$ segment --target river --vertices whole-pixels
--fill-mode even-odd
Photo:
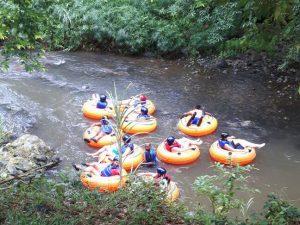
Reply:
[[[155,115],[158,119],[158,128],[153,134],[133,139],[137,143],[143,143],[150,140],[155,146],[170,134],[179,137],[184,136],[176,127],[179,118],[182,113],[188,111],[198,104],[205,106],[206,111],[210,112],[219,120],[219,127],[215,133],[201,139],[205,142],[201,147],[201,156],[198,161],[190,165],[176,166],[161,164],[165,166],[178,184],[181,190],[181,199],[189,205],[195,205],[199,200],[192,188],[192,184],[197,176],[212,173],[209,166],[213,164],[208,152],[209,147],[219,136],[222,131],[228,131],[233,135],[256,143],[266,142],[266,147],[258,151],[254,165],[258,170],[251,173],[249,185],[262,191],[255,195],[253,208],[260,209],[266,198],[267,193],[275,192],[280,194],[300,208],[299,180],[300,162],[300,103],[299,99],[292,102],[281,98],[277,98],[272,89],[267,88],[267,79],[260,74],[234,73],[229,70],[227,74],[216,72],[212,73],[202,68],[184,65],[184,62],[145,58],[125,57],[108,54],[101,54],[78,52],[76,53],[49,53],[44,61],[48,70],[43,72],[26,73],[18,64],[13,63],[9,71],[0,73],[0,114],[5,123],[6,128],[19,133],[28,132],[37,135],[46,141],[49,145],[57,150],[58,154],[63,160],[60,168],[71,168],[71,162],[82,162],[92,160],[86,154],[94,151],[85,144],[82,139],[83,132],[93,121],[87,119],[82,116],[81,109],[82,105],[94,93],[105,93],[112,90],[115,81],[120,98],[126,98],[139,93],[146,92],[149,99],[153,101],[157,108]],[[249,194],[244,198],[248,199],[253,195]]]

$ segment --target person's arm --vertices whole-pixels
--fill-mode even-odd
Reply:
[[[234,136],[230,136],[226,138],[229,140],[236,139],[236,137]]]
[[[101,126],[101,123],[94,123],[90,126],[92,127],[97,126]]]
[[[190,115],[191,115],[190,112],[188,112],[183,114],[180,116],[180,120],[181,119]]]
[[[171,149],[171,152],[181,152],[189,150],[191,148],[174,147]]]
[[[232,151],[236,151],[236,149],[227,144],[225,144],[224,147],[225,150]]]
[[[212,114],[208,112],[205,112],[204,115],[207,115],[212,116]]]
[[[225,144],[224,147],[224,149],[229,151],[236,152],[248,152],[248,150],[238,149],[236,149],[227,144]]]

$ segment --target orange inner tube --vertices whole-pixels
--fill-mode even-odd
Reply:
[[[125,186],[125,182],[128,180],[126,171],[123,168],[122,173],[122,180],[120,175],[107,177],[99,176],[94,175],[87,173],[81,173],[80,179],[84,186],[87,188],[91,190],[97,190],[100,192],[109,192],[116,191],[121,187]],[[105,163],[101,164],[104,170],[104,168],[110,164]]]
[[[199,127],[197,125],[191,124],[190,126],[186,126],[186,125],[192,116],[190,115],[188,116],[183,118],[179,120],[178,126],[179,130],[180,130],[184,133],[190,136],[197,137],[207,135],[212,133],[217,129],[218,123],[217,119],[214,117],[209,115],[205,115],[203,118],[201,123]]]
[[[229,164],[235,165],[239,164],[240,165],[245,165],[250,164],[254,160],[256,156],[256,152],[254,148],[248,148],[248,152],[240,151],[242,152],[224,150],[219,146],[218,141],[215,141],[211,146],[209,150],[211,158],[214,160],[224,164],[231,165]],[[240,140],[242,139],[240,139],[235,139],[236,144]]]
[[[97,108],[96,105],[97,104],[95,100],[89,100],[85,102],[82,108],[83,115],[91,119],[98,120],[102,119],[103,116],[108,116],[110,119],[112,116],[112,110],[108,109],[110,108],[101,109]]]
[[[122,127],[123,131],[129,134],[144,133],[149,133],[154,131],[157,127],[157,122],[156,118],[153,117],[148,120],[139,120],[127,121],[125,120],[122,125]]]
[[[164,144],[164,142],[160,144],[157,149],[157,154],[158,158],[162,161],[170,164],[174,164],[179,165],[192,163],[200,157],[200,151],[199,147],[195,145],[191,146],[191,149],[183,152],[177,153],[179,152],[171,152],[165,149]]]

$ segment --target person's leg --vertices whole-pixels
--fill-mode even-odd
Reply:
[[[197,113],[195,112],[194,112],[190,119],[188,121],[186,125],[186,126],[190,126],[195,118],[195,117]]]
[[[100,131],[99,133],[98,131],[98,135],[94,136],[95,137],[90,140],[93,140],[95,142],[97,142],[103,137],[107,134],[101,130]]]
[[[197,126],[199,127],[201,125],[203,118],[203,116],[199,117],[201,118],[198,118]]]
[[[256,144],[245,140],[239,140],[238,143],[235,143],[236,144],[240,143],[238,144],[242,145],[244,147],[250,147],[257,148],[261,148],[265,146],[265,143],[260,144]]]
[[[87,167],[86,170],[85,168],[83,172],[86,173],[90,173],[97,176],[98,174],[99,176],[99,171],[101,170],[96,170],[95,168],[91,166],[92,167]]]
[[[184,145],[201,145],[202,144],[202,140],[200,138],[196,140],[193,140],[183,137],[180,139],[182,141]]]
[[[99,153],[98,159],[98,163],[101,163],[105,161],[103,160],[105,160],[107,155],[107,151],[102,152],[100,155]]]
[[[89,140],[94,140],[95,138],[96,137],[100,134],[101,130],[100,128]]]

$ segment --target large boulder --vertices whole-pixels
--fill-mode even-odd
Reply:
[[[14,141],[5,145],[0,148],[0,179],[18,175],[33,169],[52,162],[56,161],[55,157],[55,153],[52,148],[47,145],[44,141],[35,135],[25,134]]]

